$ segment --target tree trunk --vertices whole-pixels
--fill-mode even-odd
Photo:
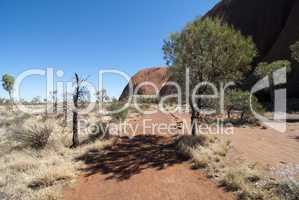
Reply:
[[[53,104],[54,108],[54,113],[57,114],[58,110],[57,105],[58,107],[58,103],[57,96],[55,96],[54,101],[54,106]],[[57,94],[56,93],[56,95],[57,95]]]
[[[275,90],[274,86],[274,82],[272,76],[270,79],[270,85],[269,89],[270,93],[270,97],[271,107],[273,110],[274,112],[275,106],[275,93],[274,88]]]
[[[73,148],[77,148],[75,147],[79,146],[78,123],[78,111],[79,107],[78,104],[80,93],[80,79],[78,75],[78,74],[75,73],[76,88],[74,92],[75,92],[73,96],[73,100],[74,106],[75,107],[73,111],[73,143],[71,147]]]
[[[240,121],[243,122],[244,122],[244,120],[245,112],[242,112],[241,114]]]
[[[193,111],[192,110],[191,119],[192,134],[193,136],[197,136],[196,135],[198,132],[198,116],[197,112]]]
[[[64,118],[64,122],[63,123],[65,128],[67,125],[67,113],[68,115],[67,110],[67,95],[65,91],[64,90],[63,99],[63,108]]]
[[[198,112],[197,112],[195,107],[194,106],[191,97],[190,99],[189,102],[190,100],[191,112],[191,133],[193,136],[197,136],[196,135],[198,132]]]
[[[79,142],[78,127],[78,113],[77,111],[73,111],[73,143],[71,147],[71,148],[75,148],[79,146]]]
[[[9,94],[10,102],[10,110],[13,111],[14,111],[14,104],[12,94],[10,90]]]

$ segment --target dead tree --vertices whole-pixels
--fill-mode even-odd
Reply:
[[[57,106],[58,108],[58,102],[57,91],[55,91],[53,92],[54,98],[54,113],[57,114],[58,110]]]
[[[79,77],[77,73],[75,73],[75,88],[73,96],[74,109],[73,110],[73,143],[71,147],[74,148],[76,148],[79,144],[78,126],[78,116],[79,102],[78,104],[80,93],[80,88],[81,82]]]
[[[53,109],[53,111],[56,115],[58,111],[57,105],[58,107],[58,102],[57,91],[56,90],[50,93],[52,97]]]
[[[68,116],[67,117],[68,113],[68,109],[67,111],[68,107],[67,93],[66,89],[64,89],[63,94],[63,107],[64,119],[63,124],[65,128],[67,126],[67,122]]]
[[[75,89],[73,95],[73,102],[74,106],[73,113],[73,143],[71,147],[71,148],[75,148],[79,146],[79,136],[78,123],[79,111],[80,107],[80,103],[84,104],[84,99],[87,93],[86,88],[83,84],[86,80],[80,79],[79,75],[76,72],[75,75]]]

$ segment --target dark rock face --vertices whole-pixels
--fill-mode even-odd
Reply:
[[[259,62],[264,61],[268,62],[285,59],[292,61],[293,70],[291,74],[288,78],[288,95],[292,97],[299,97],[299,64],[291,58],[290,45],[294,44],[299,38],[299,27],[298,23],[299,17],[299,0],[223,0],[215,6],[212,10],[207,13],[205,17],[220,17],[235,28],[241,31],[242,34],[252,37],[259,51],[259,55],[255,62]]]

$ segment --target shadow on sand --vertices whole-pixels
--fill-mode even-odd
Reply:
[[[116,144],[99,151],[97,150],[92,150],[77,158],[78,161],[83,161],[88,166],[82,170],[84,170],[88,176],[98,173],[110,175],[105,179],[115,179],[120,181],[128,179],[134,175],[141,173],[145,169],[152,168],[157,170],[161,170],[167,167],[189,160],[177,154],[175,141],[172,137],[153,136],[151,135],[147,136],[141,135],[143,136],[137,136],[131,139],[124,137],[120,138]]]

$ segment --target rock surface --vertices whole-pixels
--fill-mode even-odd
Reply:
[[[167,73],[169,68],[165,67],[158,67],[156,68],[152,68],[144,69],[140,71],[131,78],[131,82],[133,87],[134,92],[135,92],[139,95],[154,95],[159,94],[159,92],[163,84],[168,81],[168,73]],[[123,91],[119,99],[122,100],[126,100],[128,97],[130,92],[129,88],[129,84],[128,84]],[[141,83],[145,84],[139,88],[137,88]],[[154,84],[157,88],[155,88],[150,84]],[[147,84],[144,82],[148,82]]]
[[[299,97],[299,64],[291,58],[290,46],[299,40],[299,28],[298,24],[299,14],[299,0],[249,0],[224,0],[219,3],[210,11],[204,17],[222,17],[224,21],[225,21],[237,29],[241,31],[241,33],[252,37],[259,51],[259,55],[255,62],[265,61],[268,62],[285,59],[292,61],[293,70],[291,74],[288,78],[288,95],[294,97]]]

